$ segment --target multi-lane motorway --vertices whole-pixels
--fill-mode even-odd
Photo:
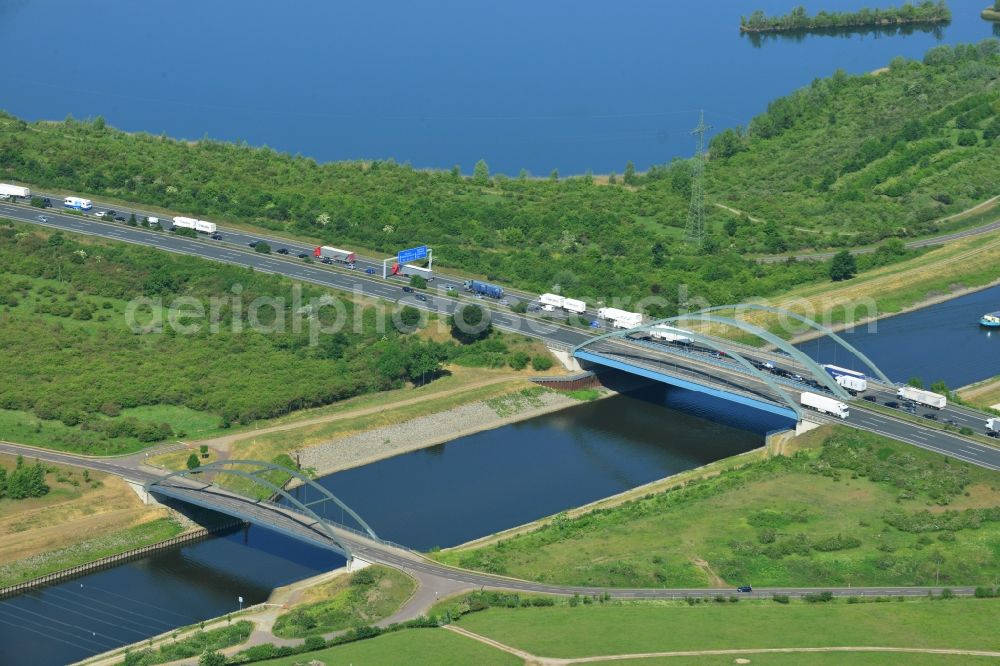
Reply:
[[[251,267],[258,271],[283,275],[290,278],[356,294],[409,304],[420,309],[438,312],[444,315],[453,314],[465,300],[460,279],[438,275],[423,301],[401,289],[405,283],[397,279],[381,279],[381,264],[373,260],[360,260],[355,270],[306,262],[293,256],[314,249],[302,243],[220,227],[223,239],[188,238],[165,232],[158,232],[50,209],[45,210],[0,202],[0,216],[76,233],[92,235],[232,264]],[[852,403],[851,416],[848,421],[851,425],[882,434],[977,465],[1000,470],[1000,449],[956,434],[868,409],[861,400]],[[493,324],[499,328],[541,339],[553,347],[570,348],[591,339],[594,331],[575,329],[536,317],[517,314],[486,299],[481,302],[491,308]],[[982,431],[985,415],[965,408],[951,406],[938,417],[954,420],[958,426],[967,426],[978,432]],[[265,240],[274,248],[288,248],[290,256],[257,253],[247,245],[254,240]],[[876,389],[877,398],[883,403],[893,397],[889,386]],[[655,349],[645,352],[653,360],[664,358]],[[377,276],[367,275],[365,268],[377,268]],[[147,215],[137,210],[136,215]],[[126,214],[134,211],[123,209]]]

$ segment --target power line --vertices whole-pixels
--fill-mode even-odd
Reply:
[[[705,231],[704,222],[704,139],[706,132],[712,128],[704,122],[704,111],[701,110],[698,125],[690,132],[697,137],[697,149],[693,164],[691,183],[691,194],[686,231],[686,238],[689,243],[700,244],[703,240]]]

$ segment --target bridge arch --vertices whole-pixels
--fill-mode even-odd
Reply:
[[[751,310],[767,312],[791,317],[803,323],[833,340],[840,346],[851,353],[863,363],[882,381],[891,387],[894,383],[871,359],[840,336],[834,331],[810,318],[788,310],[771,306],[741,303],[736,305],[730,305],[714,306],[700,310],[694,314],[730,310]]]
[[[658,320],[632,328],[603,334],[574,347],[574,353],[586,346],[610,337],[624,337],[632,333],[648,331],[659,325],[668,325],[676,322],[693,320],[704,321],[731,326],[769,342],[785,352],[804,366],[836,396],[843,400],[850,400],[849,394],[824,370],[812,359],[788,342],[760,327],[731,318],[718,316],[700,311],[695,313],[684,314]],[[762,378],[764,374],[754,368],[754,376]],[[724,353],[732,354],[727,348]],[[770,387],[773,382],[767,382]]]
[[[762,372],[739,353],[723,347],[710,338],[694,332],[683,330],[685,335],[717,351],[732,357],[751,374],[773,390],[789,407],[795,413],[797,420],[801,421],[802,413],[800,404],[791,397],[784,388],[777,383],[767,374]],[[622,335],[626,332],[614,332],[597,337],[574,348],[573,353],[589,344],[613,336]],[[647,326],[631,329],[627,332],[644,330]]]
[[[191,470],[180,470],[146,483],[144,488],[148,492],[155,492],[156,487],[165,488],[170,487],[165,482],[172,478],[189,478],[202,472],[213,472],[245,478],[283,497],[293,507],[312,519],[325,536],[341,550],[349,560],[354,558],[350,548],[335,534],[327,520],[315,513],[311,506],[320,503],[329,501],[334,503],[351,516],[373,540],[381,541],[372,528],[354,511],[328,490],[299,471],[275,464],[262,461],[236,459],[210,463]],[[258,475],[268,471],[281,471],[299,479],[303,484],[320,492],[322,499],[309,502],[303,502],[281,487]],[[246,466],[256,468],[250,472],[235,467]]]

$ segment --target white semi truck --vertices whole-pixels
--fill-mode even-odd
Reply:
[[[557,308],[563,309],[570,313],[581,314],[586,311],[586,302],[579,300],[565,297],[557,294],[549,293],[544,293],[539,296],[538,300],[543,311],[553,311]]]
[[[802,392],[800,398],[801,405],[819,412],[845,419],[849,416],[849,407],[844,403],[832,398],[809,392]]]
[[[199,232],[210,234],[216,233],[217,229],[217,225],[211,222],[185,217],[173,217],[173,225],[178,228],[185,228],[192,229]]]
[[[988,434],[1000,433],[1000,418],[991,417],[987,420],[985,424],[986,430]]]
[[[854,393],[859,393],[864,392],[868,389],[867,378],[863,373],[829,364],[822,365],[826,372],[834,378],[838,385],[845,389]]]
[[[566,299],[561,295],[549,293],[544,293],[539,296],[539,300],[542,310],[549,311],[553,311],[557,308],[562,308]]]
[[[633,328],[641,325],[643,317],[641,313],[630,312],[615,308],[600,308],[597,313],[600,318],[611,321],[614,328]]]
[[[30,189],[26,187],[9,184],[0,183],[0,196],[9,197],[15,196],[20,197],[29,198],[31,195]]]
[[[947,403],[947,398],[943,395],[909,386],[903,386],[898,389],[897,393],[897,397],[915,402],[936,409],[941,409],[945,407]]]
[[[688,345],[694,342],[689,332],[662,324],[658,324],[650,330],[650,337],[655,340],[665,342]]]

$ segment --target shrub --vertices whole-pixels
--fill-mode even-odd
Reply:
[[[550,357],[542,355],[537,355],[532,357],[531,362],[532,368],[536,371],[544,371],[548,370],[553,366],[553,362]]]
[[[825,603],[830,601],[834,598],[832,592],[827,591],[816,593],[809,593],[804,596],[804,600],[809,603]]]
[[[772,596],[772,600],[778,603],[783,604],[789,604],[790,600],[788,595],[782,594],[776,594]]]

